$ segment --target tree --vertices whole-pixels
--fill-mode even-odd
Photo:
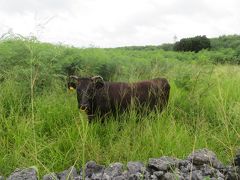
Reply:
[[[203,49],[209,49],[211,48],[211,44],[209,39],[204,35],[205,36],[198,36],[190,38],[184,38],[179,41],[175,43],[173,49],[176,51],[193,51],[197,53],[198,52]]]

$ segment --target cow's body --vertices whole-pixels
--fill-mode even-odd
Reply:
[[[161,112],[163,108],[167,103],[169,98],[170,86],[168,82],[165,78],[158,78],[150,80],[142,81],[134,83],[114,82],[106,82],[101,79],[101,87],[95,85],[99,82],[94,83],[94,81],[90,78],[78,78],[77,89],[78,104],[80,108],[85,110],[89,116],[94,116],[98,111],[102,116],[110,112],[122,111],[128,109],[132,103],[136,105],[139,108],[146,106],[150,109],[158,108]]]

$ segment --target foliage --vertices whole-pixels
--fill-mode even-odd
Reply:
[[[213,50],[217,50],[225,48],[239,49],[240,45],[240,35],[225,35],[221,36],[217,38],[212,38],[211,41],[211,45]]]
[[[203,49],[211,49],[210,39],[208,39],[205,35],[203,36],[198,36],[190,38],[184,38],[180,40],[181,41],[175,43],[173,49],[176,51],[191,51],[198,52]]]
[[[164,50],[167,51],[172,51],[174,47],[174,45],[170,43],[165,43],[159,46],[159,47]]]

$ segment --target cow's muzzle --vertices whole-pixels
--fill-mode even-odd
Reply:
[[[81,105],[80,108],[80,110],[84,111],[88,111],[88,106],[86,105]]]

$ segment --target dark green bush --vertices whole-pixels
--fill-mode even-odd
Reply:
[[[203,36],[198,36],[190,38],[184,38],[180,40],[181,41],[175,43],[173,49],[176,51],[191,51],[198,52],[203,49],[210,49],[211,47],[210,41],[205,35]]]

